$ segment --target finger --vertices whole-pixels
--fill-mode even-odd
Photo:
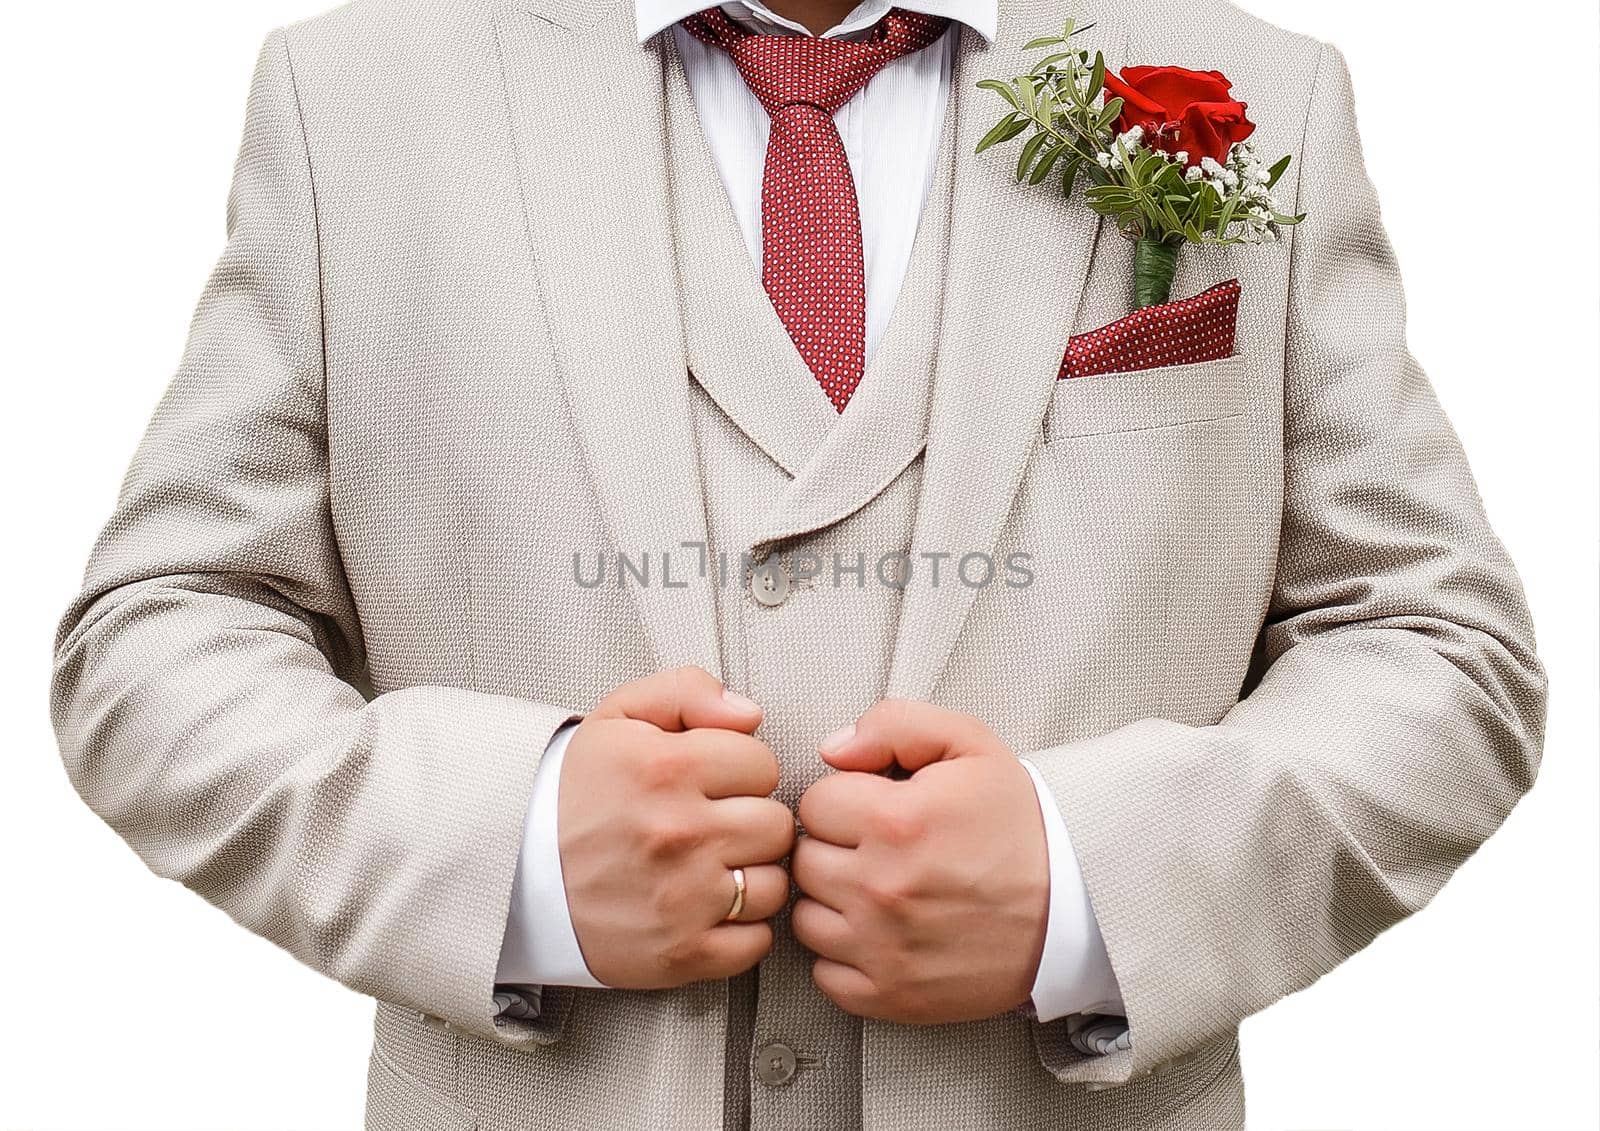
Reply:
[[[791,914],[791,928],[796,939],[817,956],[851,966],[859,959],[860,939],[840,913],[812,899],[798,900]]]
[[[667,745],[677,748],[683,759],[689,782],[711,800],[738,797],[768,797],[778,787],[780,772],[777,756],[766,744],[755,738],[732,730],[702,728],[666,736]]]
[[[728,867],[774,863],[790,853],[795,837],[795,820],[787,806],[772,799],[745,796],[714,801],[710,805],[711,819],[721,836],[721,862]]]
[[[805,791],[798,805],[799,820],[807,833],[835,845],[854,847],[861,843],[870,818],[879,807],[893,804],[895,799],[890,792],[903,784],[869,773],[838,773],[822,777]]]
[[[773,939],[772,927],[765,922],[727,922],[711,928],[702,938],[699,952],[693,966],[694,980],[711,980],[734,977],[754,967],[771,950]]]
[[[708,727],[753,733],[762,720],[762,709],[748,698],[726,689],[720,680],[699,667],[687,666],[661,671],[623,685],[604,698],[591,714],[603,717],[625,717],[647,722],[665,731],[680,731]]]
[[[806,896],[836,911],[841,911],[848,905],[859,883],[859,859],[855,851],[806,836],[797,841],[792,854],[790,870],[794,882]]]
[[[784,869],[775,865],[766,864],[743,868],[745,879],[745,898],[739,914],[736,918],[736,922],[755,922],[768,919],[779,913],[788,902],[791,887],[789,875]],[[730,879],[729,887],[731,908],[734,885]]]
[[[829,737],[819,749],[824,761],[838,769],[877,773],[895,764],[914,772],[933,762],[956,757],[992,753],[1000,745],[992,730],[978,718],[924,702],[909,700],[883,700],[870,709],[852,726]]]
[[[845,1012],[862,1017],[872,1017],[875,1005],[876,991],[870,979],[859,970],[851,966],[825,958],[818,958],[812,968],[812,977],[819,990]]]

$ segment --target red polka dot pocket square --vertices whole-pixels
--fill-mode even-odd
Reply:
[[[1145,308],[1103,327],[1071,337],[1057,377],[1064,379],[1128,372],[1226,359],[1234,353],[1237,311],[1241,288],[1237,279],[1220,284],[1195,297]]]

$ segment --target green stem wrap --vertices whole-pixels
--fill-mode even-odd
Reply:
[[[1168,302],[1174,278],[1181,244],[1138,239],[1135,246],[1134,263],[1136,308],[1141,309]]]

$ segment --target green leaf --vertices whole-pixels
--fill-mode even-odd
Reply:
[[[1094,62],[1086,95],[1087,99],[1091,101],[1100,94],[1104,87],[1106,67],[1103,54],[1097,50],[1094,58]]]
[[[1096,120],[1095,125],[1098,130],[1104,130],[1120,116],[1124,107],[1124,100],[1120,98],[1114,98],[1107,102]]]
[[[1212,219],[1215,213],[1215,207],[1216,197],[1214,191],[1204,184],[1198,184],[1194,199],[1194,222],[1196,227],[1203,232],[1210,231]]]
[[[1041,37],[1031,40],[1022,47],[1022,51],[1031,51],[1062,44],[1071,33],[1069,24],[1066,36],[1049,36]]]
[[[1159,203],[1160,214],[1169,231],[1182,233],[1184,229],[1184,224],[1173,208],[1169,199],[1162,198]]]
[[[1048,176],[1066,149],[1065,143],[1059,140],[1053,140],[1046,150],[1029,177],[1029,183],[1033,185],[1039,184]]]
[[[1186,184],[1183,179],[1182,167],[1171,161],[1163,161],[1159,167],[1155,167],[1152,179],[1155,186],[1161,191],[1172,194],[1183,194]]]
[[[1226,235],[1228,228],[1232,222],[1239,203],[1239,197],[1230,195],[1223,203],[1223,207],[1216,226],[1216,230],[1219,235]]]
[[[1043,123],[1049,123],[1054,121],[1057,113],[1058,103],[1051,83],[1046,82],[1041,84],[1037,91],[1037,100],[1033,117]]]
[[[1085,195],[1093,201],[1126,209],[1134,207],[1137,203],[1137,197],[1117,185],[1092,186]]]
[[[1024,111],[1031,114],[1035,111],[1036,100],[1032,76],[1019,76],[1014,82]]]
[[[1002,97],[1008,103],[1015,108],[1020,108],[1017,97],[1010,84],[997,79],[986,79],[980,81],[976,84],[978,88],[992,91]]]
[[[1035,64],[1032,73],[1038,74],[1052,66],[1056,63],[1075,56],[1079,53],[1075,50],[1071,50],[1053,54],[1045,57]]]
[[[1270,176],[1266,186],[1270,189],[1275,187],[1278,181],[1289,166],[1292,160],[1292,155],[1286,155],[1269,169]]]
[[[1012,139],[1025,130],[1030,124],[1028,120],[1015,112],[1006,116],[985,134],[976,147],[975,153],[981,153],[992,146]]]
[[[1062,191],[1064,197],[1071,198],[1078,174],[1083,163],[1082,158],[1073,157],[1067,164],[1063,172]]]
[[[1050,139],[1050,134],[1041,131],[1036,133],[1025,143],[1018,160],[1016,171],[1016,178],[1019,182],[1025,180],[1043,144]]]

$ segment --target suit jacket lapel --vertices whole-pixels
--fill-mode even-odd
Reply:
[[[700,579],[660,576],[661,554],[671,551],[675,564],[693,558],[680,545],[706,541],[706,522],[689,418],[688,384],[666,193],[664,82],[659,42],[637,44],[630,5],[569,3],[564,0],[506,1],[495,10],[535,271],[569,405],[616,551],[633,556],[649,554],[655,566],[647,585],[629,583],[659,664],[696,663],[715,672],[720,668],[711,587]]]
[[[935,373],[921,500],[912,551],[914,567],[923,553],[991,554],[1019,486],[1026,462],[1040,438],[1042,420],[1083,290],[1101,224],[1079,196],[1069,201],[1041,186],[1017,185],[1007,154],[972,155],[978,141],[1000,116],[1001,102],[973,88],[978,79],[1023,73],[1038,54],[1020,51],[1022,43],[1061,27],[1064,13],[1051,0],[1024,0],[1002,6],[998,38],[992,46],[966,30],[953,81],[959,152],[941,346]],[[977,593],[942,569],[936,587],[926,565],[915,571],[905,598],[888,685],[891,696],[922,699],[931,697]],[[1109,65],[1121,63],[1127,34],[1111,5],[1091,14],[1096,26],[1084,34],[1087,43],[1104,51]]]

